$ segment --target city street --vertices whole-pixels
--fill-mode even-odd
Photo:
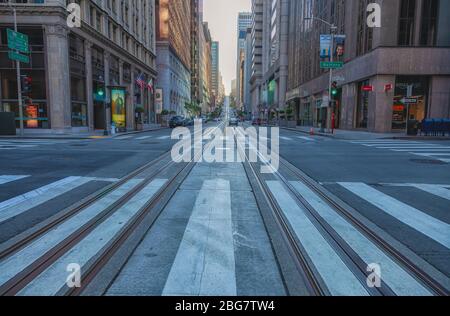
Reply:
[[[450,185],[450,141],[370,140],[345,140],[305,134],[289,130],[280,130],[280,155],[283,162],[277,174],[255,175],[249,170],[260,170],[247,163],[209,163],[176,164],[166,169],[165,164],[170,163],[164,155],[175,143],[168,129],[103,139],[81,140],[32,140],[2,139],[0,179],[1,290],[3,294],[36,295],[57,295],[70,291],[65,285],[68,264],[80,264],[83,271],[96,271],[89,283],[80,287],[86,294],[105,295],[242,295],[246,296],[313,295],[314,291],[305,272],[298,269],[289,245],[274,216],[274,209],[280,209],[293,237],[292,242],[299,246],[323,292],[333,295],[432,295],[436,289],[448,290],[450,273],[449,229]],[[369,238],[368,233],[337,212],[309,187],[305,178],[313,181],[326,196],[334,200],[396,252],[391,254]],[[378,291],[367,287],[359,261],[366,265],[378,263],[387,286]],[[147,208],[147,216],[118,247],[107,251],[139,211]],[[105,190],[152,160],[151,166],[110,191]],[[57,245],[62,248],[42,267],[33,267],[43,254],[52,253]],[[26,271],[33,281],[10,287]],[[414,273],[418,268],[430,278],[418,282]],[[417,268],[411,270],[396,258],[398,254]],[[97,263],[97,258],[107,255],[108,263]],[[73,207],[92,197],[96,197],[80,208]],[[209,123],[208,127],[224,128],[222,124]],[[81,228],[89,224],[94,226],[81,234]],[[70,235],[76,240],[64,246]],[[267,202],[267,196],[272,196],[274,205]],[[257,185],[258,180],[266,187],[266,191]],[[230,148],[215,148],[226,152]],[[236,136],[243,129],[236,128]]]

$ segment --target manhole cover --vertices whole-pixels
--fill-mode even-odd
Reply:
[[[439,160],[429,159],[411,159],[412,162],[417,163],[423,164],[440,165],[445,165],[448,163]]]

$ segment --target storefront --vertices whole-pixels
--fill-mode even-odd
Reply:
[[[396,76],[395,94],[393,102],[393,106],[392,129],[395,131],[399,131],[406,130],[408,126],[415,125],[421,122],[427,117],[428,107],[429,78],[425,76]]]
[[[38,27],[19,27],[19,32],[28,35],[30,48],[30,52],[29,56],[30,60],[29,64],[21,63],[21,75],[27,76],[31,78],[31,92],[23,97],[23,105],[24,127],[28,129],[49,129],[50,127],[45,72],[44,49],[43,29]],[[6,32],[7,28],[12,28],[12,26],[7,27],[3,26],[0,29],[0,112],[12,112],[16,113],[16,127],[20,126],[19,116],[16,64],[8,58],[7,36]]]

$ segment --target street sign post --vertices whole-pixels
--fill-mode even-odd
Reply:
[[[7,29],[7,36],[8,48],[12,50],[16,50],[23,53],[29,53],[29,45],[28,36],[24,34],[15,31],[11,29]]]
[[[323,61],[321,62],[320,63],[320,68],[323,69],[340,69],[344,67],[344,62],[339,61],[331,62]]]
[[[13,51],[9,51],[8,54],[9,59],[24,63],[29,63],[29,57]]]

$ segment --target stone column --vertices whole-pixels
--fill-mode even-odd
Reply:
[[[111,121],[112,121],[110,104],[111,102],[111,95],[109,87],[110,83],[110,53],[105,51],[104,56],[104,70],[105,92],[105,101],[107,106],[106,107],[105,116],[106,114],[106,127],[107,131],[111,131]]]
[[[70,81],[68,32],[65,26],[61,25],[46,25],[45,30],[46,56],[47,60],[49,103],[51,127],[56,133],[66,133],[71,131],[71,111],[70,88]]]
[[[93,93],[93,83],[92,60],[92,43],[86,39],[84,43],[85,45],[85,64],[86,86],[86,92],[88,112],[88,117],[89,129],[91,132],[95,130],[94,106]]]
[[[127,124],[127,129],[132,130],[134,130],[134,124],[135,120],[134,115],[134,110],[135,104],[134,106],[135,92],[135,67],[131,65],[131,82],[128,89],[129,95],[127,102],[126,118]]]

